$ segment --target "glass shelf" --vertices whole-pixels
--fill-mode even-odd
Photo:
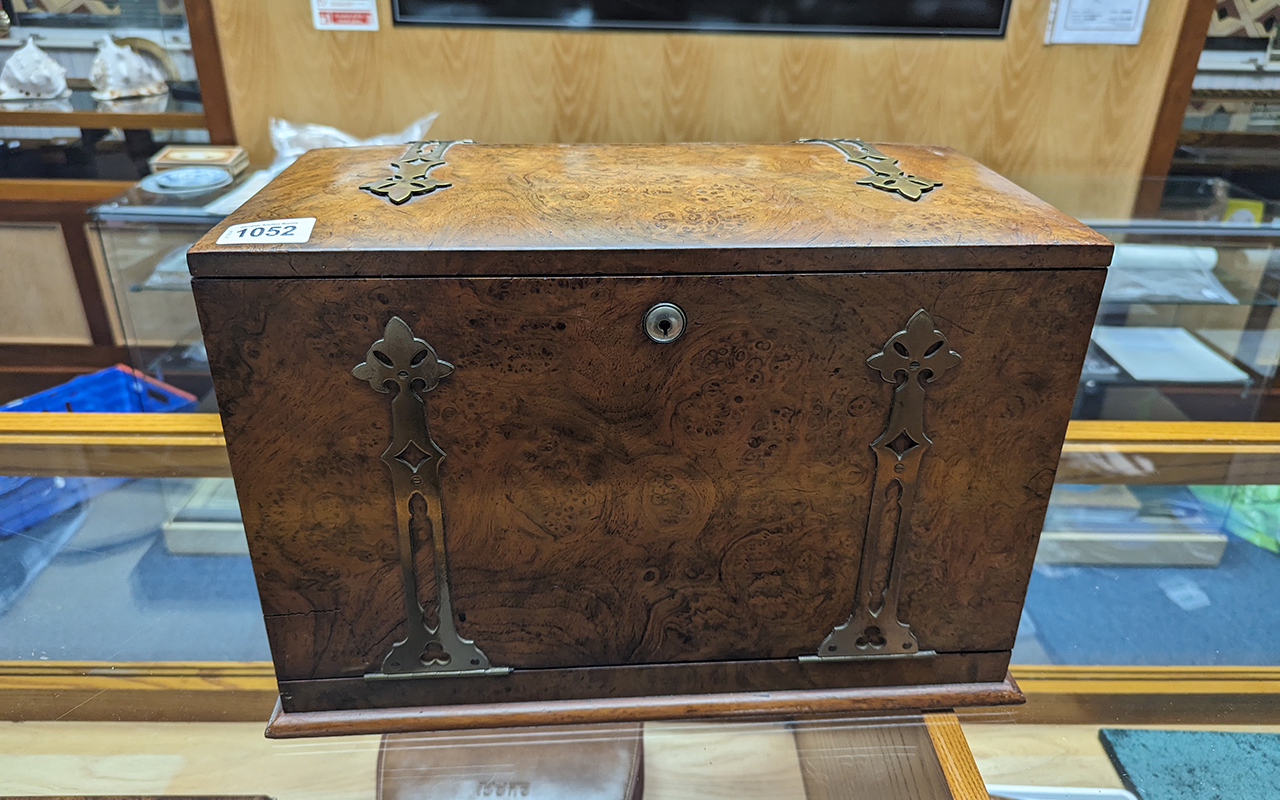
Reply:
[[[0,100],[0,126],[71,127],[96,129],[119,128],[127,130],[158,129],[203,129],[205,125],[203,106],[199,100],[179,99],[173,91],[163,95],[115,100],[98,100],[92,97],[90,89],[74,89],[66,99],[8,101]]]

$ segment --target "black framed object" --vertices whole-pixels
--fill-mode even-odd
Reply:
[[[575,29],[642,29],[691,31],[823,34],[895,34],[1004,36],[1010,0],[900,0],[890,3],[873,0],[478,0],[454,3],[447,0],[390,0],[396,24],[544,27]]]

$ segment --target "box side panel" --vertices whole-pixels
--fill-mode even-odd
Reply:
[[[1093,270],[1003,272],[547,279],[196,280],[195,287],[278,674],[285,680],[359,676],[376,669],[406,629],[392,476],[380,457],[392,439],[391,400],[351,374],[396,315],[456,370],[425,395],[431,437],[447,455],[439,471],[455,625],[497,665],[522,669],[737,659],[781,659],[810,654],[852,611],[876,467],[871,445],[886,429],[895,386],[866,364],[919,308],[926,310],[962,361],[927,386],[923,430],[933,443],[921,461],[911,530],[902,543],[901,619],[910,623],[924,651],[1007,651],[1012,642],[1103,275]],[[660,301],[679,303],[689,317],[688,331],[672,344],[656,345],[640,329],[645,310]],[[431,547],[417,547],[418,593],[434,612]]]

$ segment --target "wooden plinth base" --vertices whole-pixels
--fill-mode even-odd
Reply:
[[[759,718],[926,710],[979,706],[1009,705],[1025,703],[1025,698],[1009,674],[1003,682],[966,684],[683,695],[555,701],[536,703],[481,704],[299,712],[285,712],[278,701],[265,733],[269,739],[547,725],[713,718]]]

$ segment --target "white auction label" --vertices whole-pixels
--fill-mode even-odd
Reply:
[[[308,242],[317,218],[305,218],[278,219],[236,224],[229,227],[217,238],[216,245],[292,243],[303,243]]]

